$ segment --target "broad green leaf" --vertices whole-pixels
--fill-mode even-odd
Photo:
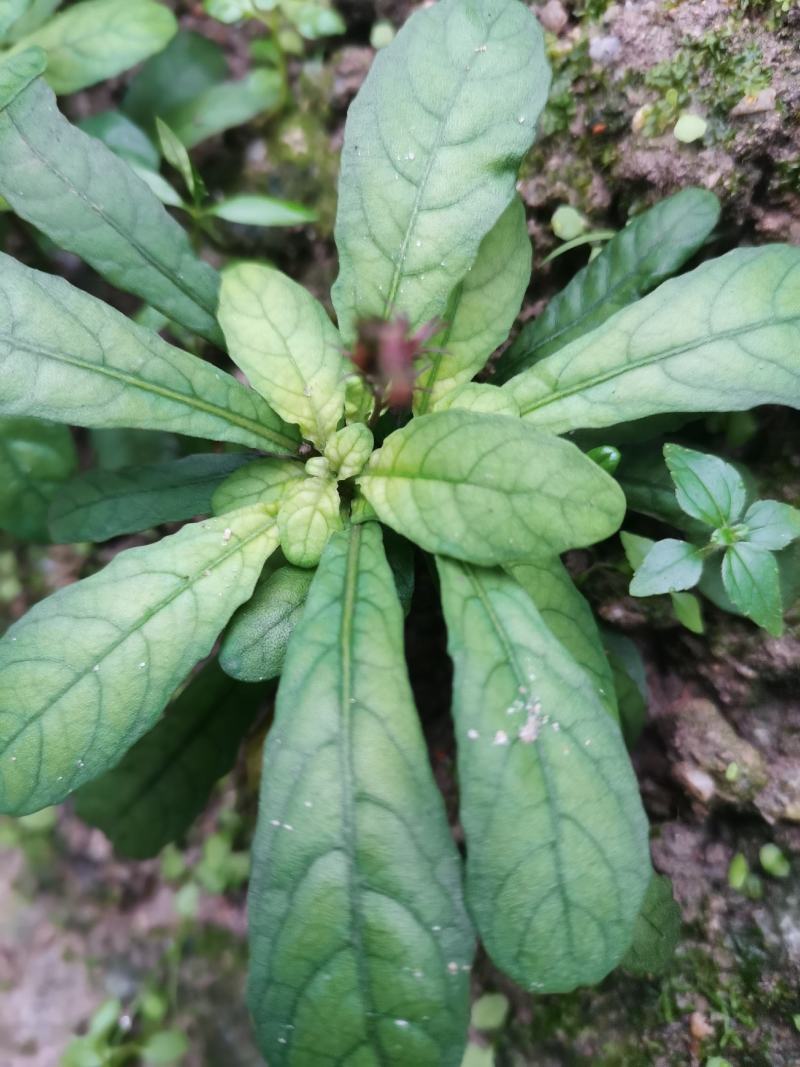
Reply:
[[[328,440],[325,450],[325,456],[338,480],[342,481],[360,474],[372,453],[374,441],[372,432],[363,423],[353,423],[335,432]]]
[[[541,31],[533,15],[517,0],[444,0],[411,16],[390,46],[378,52],[368,76],[348,114],[342,158],[336,235],[341,271],[332,294],[344,340],[352,343],[358,319],[405,314],[414,328],[445,313],[451,292],[464,278],[477,257],[480,244],[513,199],[519,163],[532,142],[537,119],[546,99],[550,78]]]
[[[655,543],[636,570],[630,585],[630,591],[633,596],[641,597],[690,589],[698,583],[702,574],[704,557],[694,545],[675,539],[665,539]]]
[[[337,533],[329,544],[311,588],[307,608],[291,642],[279,689],[274,727],[267,739],[248,908],[251,954],[248,999],[261,1050],[273,1067],[329,1061],[379,1067],[458,1067],[466,1034],[473,938],[462,904],[460,866],[414,707],[403,655],[402,614],[376,524]]]
[[[449,410],[453,408],[490,414],[508,415],[519,419],[519,409],[508,393],[489,383],[468,382],[454,388],[452,392],[448,392],[437,404],[437,411]]]
[[[214,367],[170,345],[105,304],[69,285],[62,279],[35,271],[0,253],[0,373],[4,382],[0,398],[0,414],[29,415],[82,426],[117,427],[164,430],[282,452],[296,451],[299,443],[294,429],[285,425],[258,395]]]
[[[735,467],[716,456],[703,453],[673,444],[666,444],[664,448],[664,457],[675,487],[676,498],[679,505],[688,515],[705,523],[713,528],[735,523],[740,518],[746,504],[747,492],[743,479]]]
[[[148,60],[132,80],[124,98],[122,108],[137,124],[155,136],[155,118],[160,117],[173,128],[173,115],[179,108],[190,104],[209,88],[223,81],[228,76],[228,66],[223,50],[208,38],[197,33],[181,30],[171,40],[165,49]]]
[[[670,878],[653,873],[640,914],[635,925],[633,943],[622,961],[622,967],[636,974],[662,974],[668,969],[680,938],[682,922],[680,909],[674,898]]]
[[[602,639],[612,674],[618,709],[620,726],[627,748],[632,749],[636,743],[646,723],[649,696],[644,661],[635,643],[623,634],[605,629],[602,634]]]
[[[528,234],[524,206],[519,196],[515,196],[480,246],[474,264],[453,291],[444,314],[445,327],[430,343],[431,350],[419,359],[421,371],[418,380],[415,408],[420,415],[439,407],[440,400],[458,386],[468,382],[483,368],[492,352],[505,341],[521,306],[531,275],[532,249]]]
[[[413,419],[410,424],[388,436],[357,483],[382,521],[428,551],[487,565],[531,559],[549,559],[567,549],[599,542],[614,533],[624,515],[624,497],[616,483],[569,442],[546,434],[539,434],[512,417],[472,413],[455,409]]]
[[[673,607],[676,617],[681,624],[692,632],[702,634],[705,629],[702,616],[702,609],[699,599],[694,594],[686,592],[674,592],[670,594]]]
[[[266,112],[272,112],[280,106],[284,96],[284,79],[282,74],[276,70],[258,68],[251,71],[241,79],[210,86],[194,98],[180,105],[169,113],[169,125],[187,148],[192,148],[203,141],[228,129],[241,125]]]
[[[207,213],[213,216],[227,221],[244,225],[266,227],[282,227],[303,225],[316,220],[316,214],[308,208],[295,202],[257,195],[242,194],[214,204]]]
[[[176,18],[165,5],[155,0],[81,0],[50,20],[44,25],[20,40],[16,47],[20,49],[31,46],[42,47],[48,54],[46,79],[57,94],[72,93],[103,80],[113,77],[162,50],[177,31]]]
[[[0,641],[0,811],[19,815],[59,802],[81,785],[110,769],[156,721],[167,701],[197,661],[206,656],[235,609],[250,596],[265,560],[277,546],[277,533],[273,518],[257,507],[189,526],[160,542],[121,553],[101,572],[63,589],[33,607]]]
[[[92,115],[81,121],[78,125],[81,130],[101,141],[116,154],[130,163],[152,171],[157,171],[160,165],[160,155],[154,144],[146,133],[121,111],[109,110]]]
[[[232,619],[224,636],[220,652],[220,665],[228,675],[243,682],[257,682],[278,677],[283,669],[287,646],[294,630],[302,615],[314,571],[287,565],[270,571],[262,576],[251,599],[239,609]]]
[[[745,543],[731,545],[726,551],[722,563],[722,579],[725,591],[735,606],[745,615],[774,636],[779,636],[783,633],[782,602],[778,566],[775,556],[765,548]]]
[[[784,548],[800,536],[800,510],[787,504],[770,500],[762,500],[750,506],[742,521],[747,528],[746,542],[770,550],[778,550]]]
[[[0,0],[0,42],[2,42],[15,22],[22,17],[31,6],[31,0]]]
[[[800,407],[800,362],[797,355],[797,334],[800,327],[800,248],[779,244],[735,250],[663,285],[634,305],[620,311],[608,321],[520,374],[504,386],[518,402],[523,418],[541,429],[561,433],[580,428],[600,427],[667,412],[744,410],[767,403]]]
[[[90,431],[88,436],[96,465],[106,470],[121,470],[126,467],[158,463],[180,458],[183,443],[177,435],[162,431],[135,430],[124,428],[96,429]]]
[[[506,569],[532,599],[543,621],[576,662],[591,678],[601,701],[614,718],[618,717],[613,675],[591,607],[576,587],[568,571],[558,557],[534,563],[527,562],[508,565]]]
[[[0,111],[8,106],[45,70],[47,58],[45,53],[39,48],[29,48],[18,54],[5,55],[0,62]]]
[[[166,522],[181,521],[212,512],[212,495],[233,472],[250,460],[244,453],[197,455],[159,464],[138,466],[115,471],[97,469],[81,475],[62,487],[53,500],[49,514],[49,530],[54,541],[64,543],[83,541],[103,541],[124,534],[148,529]]]
[[[97,139],[69,124],[57,110],[53,94],[40,79],[25,87],[0,113],[0,192],[16,212],[62,248],[83,258],[111,283],[138,296],[187,329],[218,343],[222,341],[216,318],[219,277],[210,266],[195,257],[186,234],[128,165]]]
[[[438,562],[449,649],[455,668],[453,708],[458,749],[460,812],[467,850],[467,903],[486,950],[497,966],[526,989],[543,993],[564,992],[599,981],[617,964],[629,946],[650,873],[647,824],[620,732],[596,694],[595,686],[545,624],[530,598],[509,575],[439,558]]]
[[[302,287],[277,270],[262,265],[241,263],[224,272],[220,294],[219,318],[232,358],[245,373],[252,384],[284,419],[300,426],[302,434],[321,449],[343,416],[346,369],[341,339],[322,306]]]
[[[27,0],[25,14],[14,22],[7,35],[9,42],[16,42],[35,30],[46,21],[57,8],[61,6],[63,0]],[[12,4],[16,1],[11,0]]]
[[[127,752],[119,764],[107,773],[82,787],[75,796],[76,810],[81,819],[99,828],[110,838],[117,853],[137,859],[153,857],[167,844],[181,838],[204,808],[215,783],[232,768],[241,740],[253,723],[257,709],[265,695],[264,687],[238,685],[213,661],[200,672],[167,709],[163,718]]]
[[[719,202],[713,194],[700,188],[688,188],[668,197],[630,221],[587,266],[578,272],[567,286],[550,301],[542,314],[524,327],[512,346],[500,359],[497,366],[497,381],[503,382],[596,327],[674,274],[701,246],[718,221],[720,210]]]
[[[298,567],[312,567],[316,566],[331,535],[342,527],[339,494],[335,482],[326,478],[310,477],[300,481],[294,481],[288,486],[281,499],[277,516],[281,547],[288,561]]]
[[[73,473],[77,465],[77,455],[71,434],[66,427],[36,419],[0,417],[0,528],[23,540],[49,541],[47,518],[50,502],[61,486]]]
[[[299,462],[275,458],[268,458],[250,463],[233,474],[215,491],[212,502],[214,513],[219,515],[239,508],[256,504],[277,505],[290,485],[299,480],[304,480],[306,476],[303,466]]]

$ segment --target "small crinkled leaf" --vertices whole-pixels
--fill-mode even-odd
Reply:
[[[305,611],[291,643],[279,689],[274,727],[267,739],[249,896],[250,962],[248,1001],[262,1053],[273,1067],[334,1062],[392,1067],[459,1067],[467,1028],[473,936],[463,907],[460,864],[429,763],[408,680],[403,652],[402,614],[376,524],[337,533],[330,542],[313,583]]]
[[[169,125],[187,148],[192,148],[202,142],[231,128],[241,125],[266,112],[271,112],[279,107],[284,97],[284,78],[280,71],[260,68],[251,71],[240,79],[209,86],[196,97],[178,106],[169,112]]]
[[[34,607],[0,640],[0,811],[21,815],[61,801],[76,788],[110,769],[155,722],[168,700],[198,660],[205,657],[235,609],[250,596],[264,562],[277,546],[277,532],[273,518],[257,507],[189,526],[160,542],[120,553],[102,572],[62,589]]]
[[[673,896],[672,884],[669,878],[653,873],[640,913],[635,925],[633,941],[620,966],[636,974],[662,974],[668,970],[680,938],[682,922],[680,909]]]
[[[600,427],[662,413],[745,410],[761,404],[782,404],[800,409],[800,363],[797,340],[800,329],[800,248],[779,244],[735,250],[663,285],[637,303],[622,310],[600,326],[529,368],[503,386],[517,400],[523,418],[540,429],[561,433],[580,428]]]
[[[19,216],[32,224],[58,246],[81,257],[114,285],[138,296],[182,326],[218,344],[223,340],[216,319],[219,277],[214,269],[196,257],[186,234],[127,163],[96,138],[71,125],[58,111],[53,93],[40,79],[30,84],[0,111],[0,192]]]
[[[418,362],[421,372],[418,377],[415,410],[419,415],[440,408],[441,401],[460,385],[467,383],[484,367],[489,357],[506,339],[521,306],[531,275],[532,249],[528,233],[524,205],[516,194],[508,207],[480,245],[475,262],[452,293],[444,314],[445,327],[430,341],[430,352],[425,353]]]
[[[209,215],[242,225],[266,227],[287,227],[303,225],[315,221],[317,216],[312,210],[295,202],[257,195],[242,194],[212,205],[208,210]]]
[[[239,443],[251,447],[289,453],[298,450],[297,430],[284,424],[260,397],[227,374],[169,344],[104,303],[75,288],[62,279],[31,269],[0,253],[0,373],[3,383],[0,393],[0,414],[29,415],[87,427],[120,427],[172,431],[186,435]]]
[[[204,808],[215,783],[232,768],[242,739],[252,725],[258,708],[266,693],[266,687],[241,685],[231,680],[213,660],[197,674],[167,709],[163,718],[127,752],[119,764],[107,773],[80,788],[75,797],[77,815],[86,822],[102,830],[110,838],[117,853],[137,859],[153,857],[167,844],[181,838]]]
[[[714,528],[737,522],[746,505],[747,491],[743,479],[735,467],[716,456],[703,453],[674,444],[666,444],[664,448],[664,457],[674,484],[677,502],[684,512]]]
[[[747,528],[746,542],[770,550],[780,550],[800,537],[800,510],[785,503],[771,500],[756,501],[748,510],[743,519],[743,523]]]
[[[109,110],[89,116],[77,125],[82,131],[100,140],[117,155],[131,163],[152,171],[157,171],[160,165],[160,155],[154,144],[145,132],[121,111]]]
[[[276,458],[268,458],[251,462],[230,476],[214,493],[212,505],[215,514],[220,514],[246,506],[257,504],[272,506],[278,504],[291,483],[306,478],[303,466],[298,462]]]
[[[675,539],[665,539],[654,543],[638,567],[630,584],[631,595],[641,597],[673,592],[693,588],[699,581],[702,574],[704,557],[694,545]]]
[[[438,563],[449,648],[455,670],[453,708],[458,752],[460,811],[467,851],[466,901],[488,954],[497,966],[527,990],[546,993],[563,992],[601,980],[619,962],[629,946],[650,873],[647,822],[619,728],[598,698],[594,685],[545,624],[529,597],[509,575],[439,558]]]
[[[530,11],[517,0],[444,0],[411,16],[390,46],[380,51],[348,115],[342,159],[336,234],[341,266],[333,296],[342,335],[352,343],[358,319],[405,314],[413,328],[444,314],[451,292],[464,278],[478,255],[479,246],[514,197],[519,162],[532,143],[537,119],[546,99],[550,78],[541,29]]]
[[[308,477],[303,480],[293,482],[288,486],[281,499],[277,517],[281,548],[288,561],[300,567],[314,567],[320,560],[322,553],[332,534],[342,527],[339,493],[335,482],[329,478]]]
[[[329,438],[325,450],[325,457],[328,461],[332,470],[340,481],[353,477],[361,473],[372,452],[374,444],[373,434],[367,426],[361,423],[353,423],[337,431]]]
[[[0,528],[23,540],[45,541],[49,540],[47,517],[52,498],[77,467],[77,453],[68,427],[36,419],[0,417]]]
[[[223,51],[220,46],[201,34],[181,29],[163,50],[149,59],[132,79],[123,100],[122,108],[137,124],[155,136],[155,118],[160,117],[172,127],[174,111],[197,99],[204,91],[225,79],[228,74],[228,65]]]
[[[510,564],[505,568],[532,599],[543,621],[580,667],[587,673],[594,683],[598,696],[613,718],[618,718],[613,672],[608,660],[591,607],[576,586],[571,576],[561,561],[555,557],[551,560]]]
[[[250,461],[246,454],[197,454],[159,464],[138,466],[114,471],[97,469],[81,475],[61,487],[50,507],[49,528],[54,541],[64,543],[83,541],[103,541],[124,534],[148,529],[166,522],[175,522],[211,513],[213,492],[237,469]]]
[[[485,383],[468,382],[457,387],[443,397],[437,405],[437,412],[455,408],[468,411],[508,415],[519,419],[519,409],[508,393],[491,384]]]
[[[315,571],[286,565],[269,571],[260,580],[250,600],[239,609],[233,617],[225,633],[220,650],[220,665],[228,675],[243,682],[257,682],[275,678],[281,673],[289,641],[302,613]]]
[[[720,210],[719,200],[710,192],[699,188],[688,188],[668,197],[630,221],[587,266],[578,272],[566,287],[550,301],[542,314],[523,328],[515,342],[497,363],[497,381],[503,382],[596,327],[674,274],[701,246],[718,221]]]
[[[324,309],[305,289],[276,269],[256,264],[240,263],[224,271],[220,294],[219,321],[225,334],[231,356],[253,385],[283,418],[299,426],[304,436],[321,448],[343,417],[346,367],[340,336]]]
[[[407,426],[390,435],[357,482],[382,521],[428,551],[486,565],[532,558],[549,559],[569,548],[585,546],[607,538],[618,528],[624,514],[624,496],[615,482],[571,443],[550,435],[533,432],[517,419],[454,409],[413,419]]]
[[[739,543],[729,547],[725,552],[721,570],[724,589],[737,609],[775,637],[783,634],[782,602],[778,564],[772,552],[755,544]]]
[[[47,52],[48,62],[45,77],[57,94],[72,93],[121,73],[163,49],[177,31],[177,22],[168,7],[156,0],[83,0],[55,16],[44,25],[20,40],[16,47],[39,46]]]

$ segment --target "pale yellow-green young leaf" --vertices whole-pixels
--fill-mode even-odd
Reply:
[[[458,386],[439,400],[436,408],[437,412],[453,409],[459,409],[490,414],[506,415],[519,418],[519,408],[509,394],[496,386],[486,383],[468,382]]]
[[[306,290],[277,270],[257,264],[237,264],[224,272],[220,295],[219,320],[225,334],[231,356],[245,373],[253,385],[286,421],[297,424],[305,437],[322,449],[342,417],[344,409],[345,377],[351,368],[345,361],[342,341],[324,309]]]
[[[374,408],[375,398],[365,380],[360,374],[353,373],[350,367],[351,372],[348,376],[345,383],[345,414],[347,423],[362,422],[367,422]]]
[[[281,501],[277,519],[281,548],[288,561],[300,567],[313,567],[318,563],[325,547],[332,534],[343,527],[340,512],[340,499],[335,482],[330,479],[318,478],[308,478],[289,486]]]
[[[77,787],[111,768],[150,727],[193,666],[210,652],[216,638],[237,607],[249,598],[266,559],[278,547],[275,520],[260,506],[183,527],[181,531],[157,543],[120,553],[103,571],[61,590],[32,608],[0,641],[0,811],[21,815],[61,801]]]
[[[363,423],[354,423],[336,432],[329,440],[325,452],[325,456],[339,480],[345,480],[361,473],[373,449],[374,442],[372,432]]]
[[[444,329],[430,342],[430,351],[419,358],[420,373],[415,396],[415,411],[419,414],[441,409],[442,403],[458,386],[468,382],[483,368],[489,357],[506,339],[521,306],[531,275],[532,249],[527,230],[525,210],[520,198],[516,196],[481,244],[475,262],[451,295],[444,317]]]
[[[305,473],[302,463],[276,458],[265,458],[253,462],[241,468],[232,475],[216,490],[212,499],[212,506],[215,514],[219,515],[242,507],[259,504],[275,508],[290,485],[305,478]]]

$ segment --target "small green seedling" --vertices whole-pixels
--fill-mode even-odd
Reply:
[[[664,457],[674,484],[676,501],[683,513],[697,522],[706,533],[689,541],[671,538],[648,544],[645,553],[645,539],[623,534],[624,546],[635,571],[630,590],[633,596],[648,596],[666,592],[675,596],[700,584],[708,560],[720,559],[723,588],[735,608],[772,634],[779,635],[783,632],[783,611],[778,562],[774,554],[800,538],[800,510],[773,500],[759,500],[748,504],[748,490],[741,473],[732,465],[717,457],[672,444],[664,446]]]
[[[65,281],[0,255],[0,416],[24,420],[28,440],[57,426],[165,431],[202,440],[200,453],[112,470],[97,467],[47,491],[53,535],[98,541],[178,522],[180,530],[116,554],[106,567],[34,606],[0,641],[0,811],[23,815],[75,795],[77,809],[128,855],[148,857],[185,833],[254,724],[280,671],[274,718],[266,738],[249,892],[250,966],[248,1000],[260,1048],[272,1067],[329,1062],[459,1067],[468,1032],[470,973],[478,937],[496,966],[527,991],[556,994],[599,981],[618,965],[651,972],[664,964],[680,925],[669,884],[651,871],[647,822],[620,728],[615,676],[589,605],[561,561],[563,552],[604,542],[620,528],[627,506],[611,452],[585,454],[570,436],[672,413],[745,410],[764,403],[799,406],[800,249],[784,245],[739,249],[675,278],[718,222],[719,202],[706,190],[686,189],[630,221],[496,360],[492,384],[474,381],[507,340],[530,281],[532,252],[516,178],[546,99],[550,77],[539,23],[520,0],[443,0],[416,12],[377,59],[348,115],[339,188],[335,323],[322,303],[275,267],[239,261],[218,272],[195,255],[184,231],[125,161],[58,114],[37,48],[17,52],[0,66],[0,192],[19,216],[197,340],[207,359],[197,358]],[[416,553],[426,553],[437,570],[454,674],[452,703],[465,863],[456,847],[431,769],[407,674],[402,636]],[[682,473],[681,494],[722,538],[701,548],[766,553],[787,536],[785,512],[734,506],[713,513],[722,489],[698,495]],[[212,883],[230,859],[217,844],[204,875]],[[696,546],[686,545],[675,566],[694,575]],[[13,500],[37,485],[22,475]],[[81,194],[85,173],[93,174],[92,197]],[[236,363],[250,387],[228,372]]]

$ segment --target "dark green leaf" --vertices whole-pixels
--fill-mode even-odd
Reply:
[[[187,148],[191,148],[210,137],[247,122],[263,113],[275,111],[283,99],[284,85],[283,76],[278,71],[258,68],[252,71],[241,79],[210,86],[196,97],[170,111],[168,115],[169,125]]]
[[[532,558],[549,559],[567,549],[599,542],[614,533],[624,515],[624,498],[616,483],[572,444],[548,434],[534,434],[516,418],[453,409],[413,419],[410,424],[389,436],[357,482],[381,520],[428,551],[487,565]]]
[[[424,1067],[459,1067],[466,1034],[473,937],[462,904],[460,867],[414,708],[403,655],[402,614],[376,524],[367,524],[333,536],[312,585],[307,608],[291,642],[279,690],[275,722],[267,740],[249,900],[251,959],[248,999],[260,1047],[272,1067],[321,1062],[321,1049],[331,1062]]]
[[[601,324],[622,308],[633,302],[677,271],[697,250],[717,223],[720,209],[718,200],[711,192],[697,188],[687,188],[663,200],[630,221],[587,266],[577,273],[566,288],[551,300],[542,314],[524,327],[516,341],[500,360],[497,367],[497,382],[503,382]]]
[[[17,48],[37,46],[45,50],[48,56],[46,79],[57,94],[71,93],[117,75],[164,48],[176,31],[177,25],[174,15],[165,5],[155,0],[83,0],[78,4],[74,4],[19,41]]]
[[[348,114],[343,151],[336,233],[341,272],[332,293],[342,335],[351,343],[358,319],[406,314],[413,328],[444,314],[452,290],[461,283],[476,258],[481,243],[513,199],[519,163],[533,140],[536,121],[546,98],[550,78],[540,27],[531,13],[517,0],[444,0],[411,16],[391,44],[377,54],[368,76]]]
[[[250,600],[239,609],[232,619],[224,636],[220,652],[220,665],[228,675],[243,682],[256,682],[278,677],[283,669],[287,646],[294,630],[302,615],[314,571],[286,565],[269,571],[260,580]]]
[[[112,770],[82,787],[76,794],[76,810],[81,819],[101,829],[110,838],[117,853],[137,859],[153,857],[167,844],[181,838],[204,808],[214,784],[232,768],[242,738],[253,724],[255,714],[267,691],[267,687],[241,685],[232,680],[213,661],[192,680],[153,729],[138,741]]]
[[[104,541],[122,534],[148,529],[166,522],[186,520],[212,511],[212,495],[232,472],[250,461],[246,454],[227,454],[195,455],[153,466],[138,466],[117,471],[95,470],[80,476],[60,489],[50,508],[49,523],[52,539],[58,542]]]
[[[780,636],[783,631],[782,604],[778,565],[774,555],[764,548],[746,543],[738,543],[727,549],[722,562],[722,579],[725,591],[733,603],[740,611],[774,636]]]
[[[689,517],[678,505],[675,494],[675,489],[661,450],[637,447],[624,450],[622,460],[616,476],[624,491],[629,509],[666,523],[691,537],[707,538],[708,532],[705,525]]]
[[[208,655],[218,634],[238,606],[250,596],[263,565],[278,543],[273,519],[258,507],[186,527],[161,542],[120,553],[101,573],[64,588],[32,608],[0,641],[0,812],[24,814],[58,802],[87,781],[109,770],[156,721],[167,701],[198,660]]]
[[[742,521],[747,528],[747,542],[769,550],[780,550],[800,537],[800,510],[787,504],[770,500],[755,502],[748,510]]]
[[[603,630],[602,638],[611,671],[618,704],[620,724],[625,741],[629,749],[633,748],[647,720],[648,690],[644,663],[641,654],[632,640],[614,631]]]
[[[664,448],[664,457],[674,483],[677,502],[684,512],[714,528],[735,523],[740,518],[746,504],[747,492],[743,479],[736,468],[717,457],[672,444],[666,444]]]
[[[160,157],[156,147],[145,132],[120,111],[109,110],[84,118],[78,125],[81,130],[101,141],[116,154],[127,161],[155,171],[160,166]]]
[[[216,271],[195,256],[185,233],[130,167],[104,144],[69,124],[57,110],[53,94],[40,79],[30,84],[0,111],[0,192],[16,212],[61,247],[81,257],[115,285],[138,296],[187,329],[221,344],[221,334],[215,320],[219,279]]]
[[[666,539],[658,542],[651,548],[636,571],[630,585],[630,591],[633,596],[641,597],[673,592],[691,588],[699,582],[703,568],[703,557],[695,546],[675,539]]]
[[[284,452],[295,451],[299,444],[297,432],[284,424],[258,395],[216,368],[170,345],[105,304],[68,284],[63,279],[37,272],[0,253],[0,373],[3,379],[0,414],[28,415],[84,426],[170,430],[196,437],[236,442],[247,446]]]
[[[622,962],[624,968],[636,974],[662,974],[670,967],[680,936],[682,923],[680,910],[673,896],[672,884],[669,878],[653,873],[642,908],[635,926],[633,942]]]
[[[0,527],[23,540],[48,541],[47,515],[51,500],[61,486],[73,473],[77,465],[77,455],[70,432],[65,426],[53,424],[36,419],[0,417]]]
[[[467,847],[467,902],[483,942],[496,965],[526,989],[546,993],[566,991],[599,981],[617,964],[628,947],[650,874],[647,825],[620,731],[597,696],[593,683],[548,629],[529,597],[510,576],[439,558],[438,563],[450,652],[455,668],[453,707],[458,748],[460,811]]]
[[[779,244],[737,249],[659,287],[637,303],[619,311],[605,323],[526,370],[503,386],[517,401],[523,418],[540,429],[561,433],[580,428],[602,427],[661,413],[745,410],[761,404],[782,404],[800,408],[800,363],[797,358],[797,335],[800,324],[800,248]]]

